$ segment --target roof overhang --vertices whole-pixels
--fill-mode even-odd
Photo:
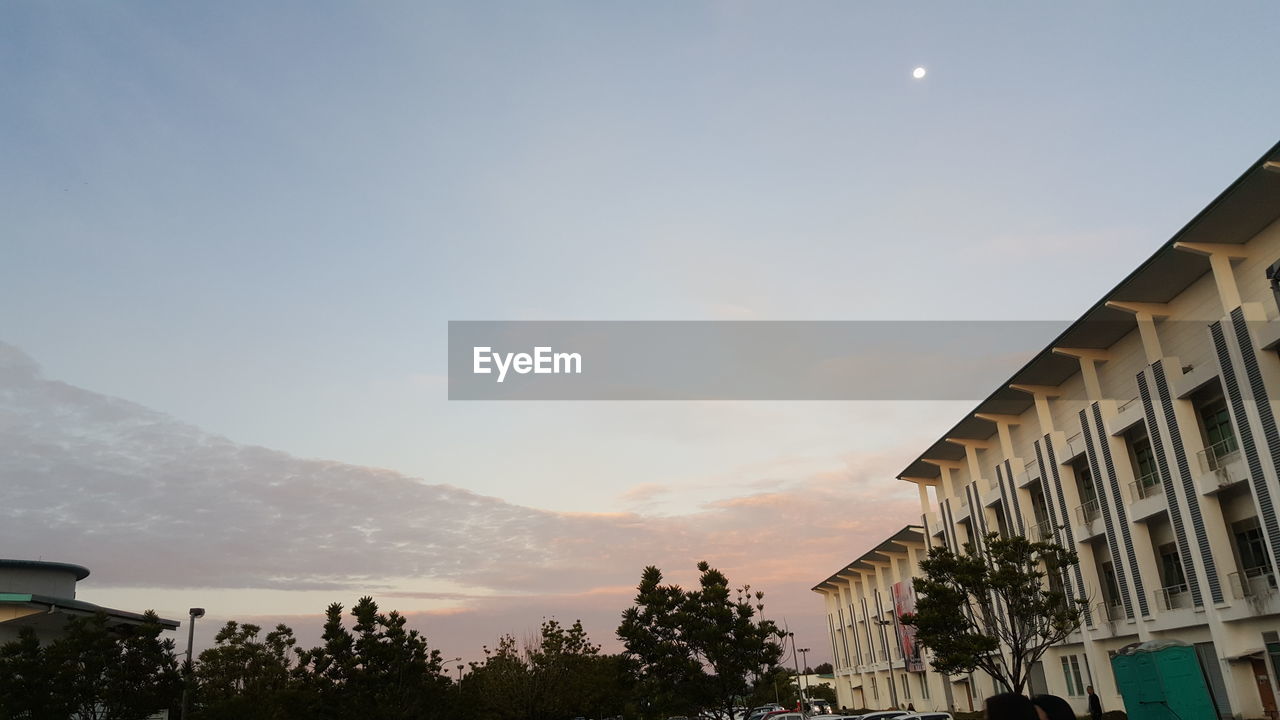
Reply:
[[[907,543],[925,544],[924,527],[916,525],[907,525],[820,583],[810,590],[817,592],[827,588],[836,588],[844,573],[854,570],[863,571],[876,569],[873,563],[880,564],[888,563],[892,559],[884,553],[904,553],[907,549]]]
[[[1017,415],[1031,407],[1034,399],[1026,393],[1011,389],[1010,385],[1058,386],[1080,370],[1077,359],[1052,353],[1054,347],[1106,349],[1137,328],[1133,315],[1106,305],[1108,301],[1166,304],[1209,271],[1209,258],[1174,249],[1174,243],[1244,244],[1280,218],[1280,144],[1276,145],[1145,261],[1059,335],[1048,342],[1042,350],[942,437],[985,440],[997,432],[995,422],[974,417],[974,413]],[[939,478],[941,470],[923,459],[964,460],[965,449],[940,438],[899,473],[898,477]]]
[[[105,607],[78,600],[35,594],[11,593],[0,593],[0,606],[15,606],[38,610],[43,615],[51,615],[58,614],[80,616],[89,616],[101,613],[105,614],[112,623],[137,625],[147,622],[147,618],[142,614]],[[175,629],[180,625],[179,621],[162,618],[157,618],[157,623],[167,630]],[[21,624],[33,615],[23,615],[0,624]]]

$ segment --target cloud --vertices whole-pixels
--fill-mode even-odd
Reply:
[[[918,515],[914,492],[888,479],[901,457],[895,453],[845,458],[844,466],[787,480],[775,479],[786,461],[742,470],[743,496],[706,502],[684,514],[655,516],[641,513],[561,513],[520,506],[443,483],[431,483],[389,470],[299,458],[265,448],[238,444],[138,405],[43,378],[36,364],[15,348],[0,344],[0,541],[11,556],[77,562],[94,570],[86,586],[104,590],[144,588],[154,597],[199,588],[270,593],[293,591],[310,604],[323,596],[350,602],[366,592],[385,598],[390,607],[415,607],[488,632],[508,621],[518,630],[536,613],[591,615],[602,633],[627,603],[643,566],[659,565],[674,582],[692,582],[697,561],[706,559],[740,583],[788,590],[779,606],[795,616],[820,614],[818,601],[806,590],[848,561],[857,548],[870,545]],[[633,487],[625,496],[639,506],[679,489],[654,482]]]

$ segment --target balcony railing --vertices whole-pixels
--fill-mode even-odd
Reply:
[[[1124,614],[1123,607],[1118,600],[1114,601],[1105,601],[1094,604],[1092,608],[1093,618],[1095,628],[1099,623],[1106,622],[1114,622],[1124,619]]]
[[[1277,592],[1277,579],[1267,566],[1259,566],[1228,574],[1228,582],[1234,599],[1250,598]]]
[[[1239,447],[1235,436],[1230,436],[1208,447],[1198,453],[1201,468],[1203,472],[1213,472],[1222,468],[1239,458]]]
[[[1119,406],[1119,411],[1121,414],[1138,402],[1140,398],[1137,395]]]
[[[1189,608],[1192,606],[1190,595],[1187,591],[1187,585],[1184,583],[1163,587],[1153,592],[1157,608],[1161,610],[1169,610]]]
[[[1134,501],[1154,496],[1163,494],[1164,489],[1157,472],[1153,470],[1134,481],[1129,484],[1131,496]]]
[[[1076,514],[1079,521],[1082,525],[1087,525],[1100,517],[1100,507],[1098,499],[1095,498],[1084,503],[1076,508]]]
[[[1054,524],[1050,521],[1047,520],[1031,525],[1028,529],[1027,537],[1033,541],[1046,541],[1054,539]]]
[[[1070,455],[1068,457],[1075,457],[1085,453],[1085,444],[1081,430],[1067,439],[1067,443]]]

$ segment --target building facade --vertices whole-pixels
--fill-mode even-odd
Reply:
[[[814,588],[825,597],[836,658],[837,689],[845,706],[878,708],[912,701],[915,707],[968,709],[996,690],[987,677],[937,678],[930,671],[899,671],[896,691],[913,690],[911,700],[886,693],[894,657],[891,645],[875,634],[886,592],[915,573],[930,544],[959,548],[989,532],[1052,539],[1079,552],[1080,562],[1066,576],[1065,592],[1088,603],[1083,628],[1066,643],[1052,649],[1032,676],[1033,689],[1063,696],[1084,711],[1084,686],[1094,685],[1107,709],[1123,709],[1110,668],[1109,653],[1134,642],[1171,638],[1195,645],[1222,717],[1275,717],[1280,655],[1280,594],[1277,584],[1280,543],[1280,429],[1280,306],[1272,269],[1280,259],[1280,151],[1278,145],[1139,267],[898,475],[919,488],[921,525],[908,527]]]
[[[147,621],[143,614],[100,606],[76,599],[76,585],[91,573],[83,566],[66,563],[10,559],[0,559],[0,645],[16,640],[24,628],[33,629],[42,643],[48,643],[61,636],[69,617],[105,614],[110,625],[138,625]],[[172,630],[180,626],[178,621],[160,618],[159,623],[165,630]]]

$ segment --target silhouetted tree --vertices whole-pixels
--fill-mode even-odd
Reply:
[[[341,604],[335,603],[327,608],[322,645],[299,653],[293,675],[313,697],[319,697],[319,717],[358,718],[365,720],[411,720],[441,716],[453,709],[447,705],[452,682],[442,673],[443,665],[439,651],[430,649],[418,631],[406,629],[406,619],[397,612],[381,613],[371,597],[363,597],[352,609],[351,614],[355,621],[350,632],[343,625]]]
[[[60,718],[76,717],[81,720],[142,720],[160,711],[173,708],[182,689],[172,639],[159,639],[163,629],[155,612],[148,611],[140,625],[113,624],[105,614],[69,618],[60,638],[42,648],[33,633],[26,633],[2,655],[26,666],[19,682],[31,682],[29,703],[41,706],[41,710],[25,717]]]
[[[463,684],[464,704],[463,715],[479,718],[500,717],[509,720],[559,720],[572,717],[599,717],[623,714],[630,668],[621,657],[600,654],[598,646],[591,642],[579,620],[567,627],[554,620],[544,620],[536,639],[527,641],[521,649],[512,635],[503,635],[493,649],[485,648],[486,660],[481,663],[472,663],[470,673]]]
[[[64,706],[64,700],[55,694],[56,682],[54,669],[46,659],[44,650],[32,628],[26,627],[21,630],[18,638],[0,648],[0,720],[58,717],[59,713],[69,714],[70,710]]]
[[[697,566],[701,574],[698,587],[687,591],[676,585],[662,585],[662,572],[652,565],[644,570],[634,605],[625,611],[617,634],[626,647],[626,654],[639,664],[640,692],[653,699],[658,709],[686,714],[710,713],[729,718],[751,689],[751,679],[771,673],[781,657],[780,633],[773,621],[756,619],[756,613],[763,610],[763,592],[752,594],[748,585],[732,590],[725,575],[704,561]]]
[[[294,648],[296,641],[290,628],[281,624],[260,640],[260,626],[228,621],[215,637],[215,646],[200,653],[196,667],[197,692],[195,705],[198,709],[195,716],[201,720],[273,720],[291,717],[301,701],[300,691],[290,675],[295,659]]]

